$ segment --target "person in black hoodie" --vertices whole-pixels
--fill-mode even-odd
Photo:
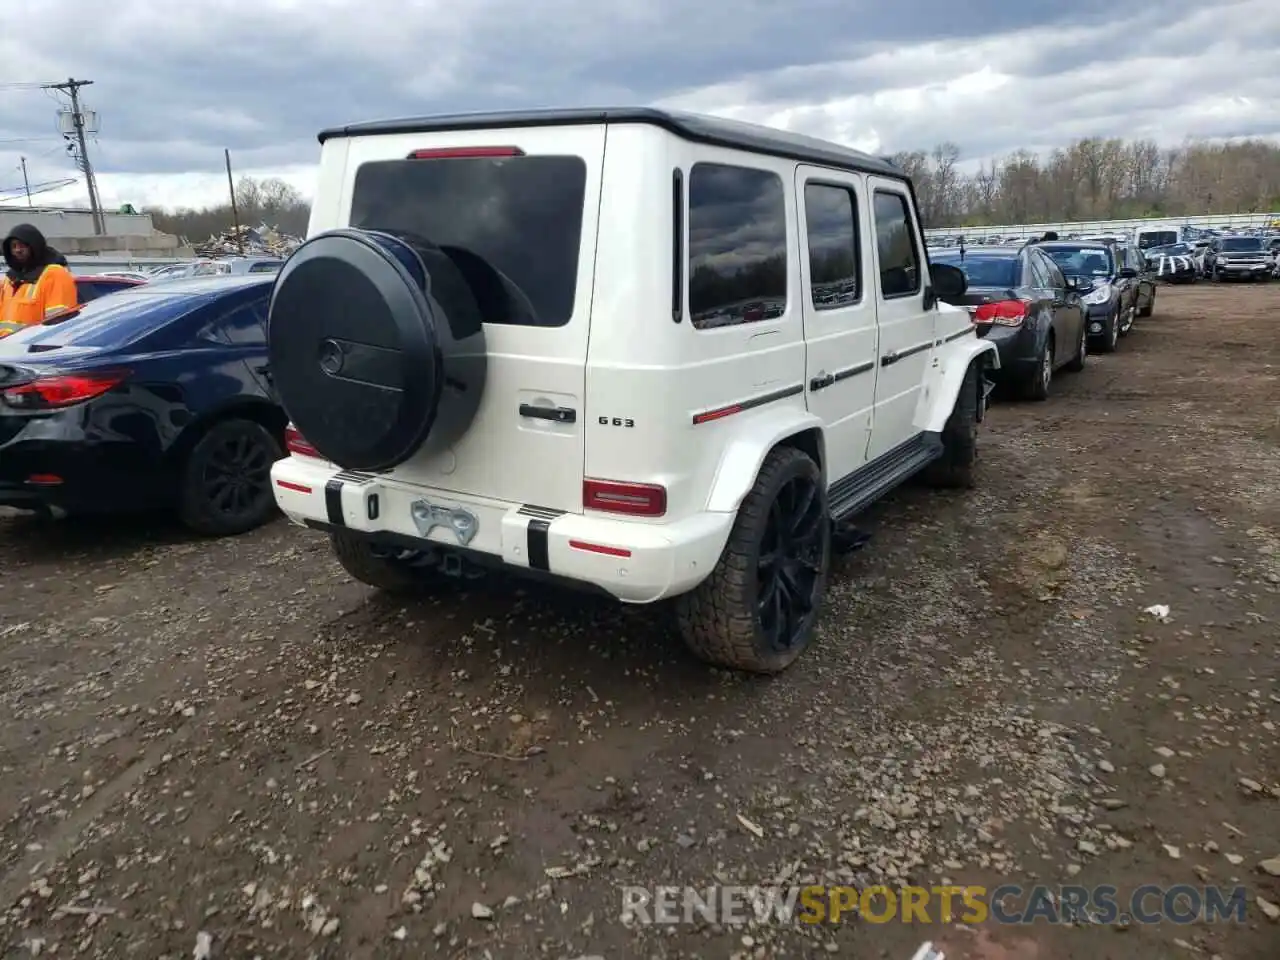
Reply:
[[[49,317],[78,306],[76,285],[65,257],[49,244],[39,229],[30,224],[21,224],[14,227],[4,239],[2,249],[7,271],[0,283],[0,337],[29,325],[40,323]]]

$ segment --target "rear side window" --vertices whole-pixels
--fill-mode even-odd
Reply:
[[[918,293],[922,287],[914,229],[905,195],[894,192],[876,190],[874,198],[874,216],[876,228],[881,290],[882,295],[887,298],[907,296]]]
[[[856,223],[856,198],[848,187],[817,183],[806,183],[804,191],[806,230],[809,254],[811,295],[815,310],[837,309],[857,303],[861,296],[858,233]]]
[[[488,323],[557,327],[568,323],[574,311],[585,200],[586,166],[582,158],[569,156],[530,156],[507,158],[447,158],[367,162],[355,174],[350,226],[400,235],[412,244],[424,241],[439,247],[460,267]]]
[[[699,162],[691,168],[689,180],[689,298],[691,323],[699,329],[727,326],[779,317],[785,312],[787,292],[786,204],[782,179],[769,171]]]
[[[241,346],[266,346],[267,316],[270,298],[268,294],[254,301],[241,305],[207,326],[200,334],[201,337],[222,343]]]

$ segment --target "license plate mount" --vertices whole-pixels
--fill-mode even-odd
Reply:
[[[433,503],[423,497],[412,503],[410,509],[411,517],[420,536],[425,539],[439,526],[451,530],[459,545],[466,546],[474,539],[479,529],[479,519],[475,514],[463,508]]]

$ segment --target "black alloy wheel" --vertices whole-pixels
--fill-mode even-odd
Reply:
[[[193,448],[187,460],[181,505],[182,520],[191,528],[202,533],[222,536],[244,532],[262,525],[275,513],[275,504],[270,475],[272,464],[283,456],[279,441],[262,425],[248,420],[231,420],[215,424]]]
[[[810,615],[817,607],[823,587],[823,563],[829,522],[817,484],[809,475],[792,476],[782,488],[769,511],[757,563],[757,614],[760,627],[773,651],[784,654],[797,645],[808,631]]]
[[[249,433],[242,432],[226,438],[210,451],[205,463],[202,478],[204,495],[213,511],[232,523],[259,512],[265,502],[271,499],[270,472],[274,459],[272,453],[260,439]]]

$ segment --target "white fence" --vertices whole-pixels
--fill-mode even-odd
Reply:
[[[72,273],[81,276],[87,276],[116,271],[129,271],[146,272],[155,267],[191,262],[193,258],[147,257],[128,258],[105,256],[83,256],[67,255],[67,262]]]
[[[1015,237],[1020,239],[1053,231],[1060,234],[1095,235],[1129,233],[1136,229],[1162,225],[1178,225],[1202,229],[1264,229],[1272,226],[1280,228],[1280,212],[1267,213],[1088,221],[969,227],[950,227],[925,230],[926,240],[963,236],[967,240],[989,237]]]

